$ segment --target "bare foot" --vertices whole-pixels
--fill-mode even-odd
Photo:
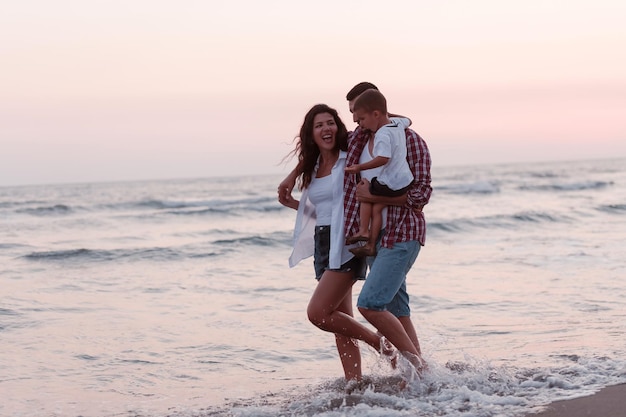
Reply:
[[[380,338],[380,346],[379,350],[380,354],[389,360],[392,369],[396,369],[398,357],[398,352],[392,344],[385,337],[381,335]]]
[[[405,356],[414,368],[416,372],[418,377],[422,377],[423,373],[428,370],[428,366],[425,360],[420,355],[416,355],[406,352],[405,351]]]
[[[402,380],[399,384],[399,389],[402,390],[409,389],[411,385],[415,381],[419,382],[428,367],[426,363],[420,355],[411,354],[407,352],[403,352],[403,355],[406,360],[401,363],[400,370]]]
[[[372,385],[372,379],[367,377],[365,378],[348,380],[344,388],[344,392],[347,394],[351,394],[355,391],[363,391]]]
[[[347,244],[352,244],[360,242],[365,242],[369,240],[369,236],[367,235],[362,234],[358,234],[347,238],[346,241]]]
[[[361,246],[349,249],[351,253],[353,253],[356,257],[360,257],[375,256],[377,252],[375,246],[371,245],[371,247],[368,243],[368,245]]]

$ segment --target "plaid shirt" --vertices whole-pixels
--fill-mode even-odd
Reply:
[[[421,208],[427,204],[432,193],[430,169],[431,163],[429,151],[425,142],[417,133],[410,129],[406,129],[407,159],[410,168],[414,176],[414,182],[407,194],[407,203],[403,206],[388,206],[386,226],[386,232],[381,243],[383,247],[392,248],[394,243],[417,240],[424,246],[426,234],[426,224],[424,215]],[[356,197],[357,175],[346,174],[344,180],[344,197],[345,236],[352,236],[358,233],[359,227],[359,203]],[[350,136],[346,166],[359,163],[361,154],[372,135],[358,127]],[[417,213],[415,209],[421,209]]]

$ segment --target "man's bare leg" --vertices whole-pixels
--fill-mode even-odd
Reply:
[[[398,318],[406,332],[409,337],[414,345],[418,353],[421,355],[421,349],[416,331],[410,316],[403,316]]]
[[[411,363],[419,374],[423,371],[424,365],[419,347],[419,343],[416,344],[409,335],[400,319],[395,316],[391,313],[387,311],[380,311],[363,308],[359,308],[359,310],[366,320],[376,327],[380,333],[388,339]],[[407,324],[412,324],[409,319],[402,319]],[[415,330],[412,330],[415,340],[417,340]]]

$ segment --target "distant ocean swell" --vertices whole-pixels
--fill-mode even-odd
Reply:
[[[594,190],[606,188],[614,185],[613,181],[584,181],[582,182],[553,182],[545,184],[526,184],[518,185],[513,188],[518,191],[533,191],[560,192]],[[492,194],[500,192],[502,186],[506,185],[506,182],[498,181],[483,181],[453,183],[436,186],[434,190],[452,194],[460,194],[464,195],[475,194]]]
[[[216,229],[212,229],[201,234],[206,235],[223,235],[229,238],[208,239],[197,244],[165,247],[131,248],[108,249],[78,248],[48,251],[37,251],[26,254],[23,258],[30,261],[56,261],[75,260],[99,262],[122,260],[130,261],[139,260],[170,261],[180,259],[219,256],[242,247],[284,247],[291,244],[291,231],[280,231],[264,234],[252,234],[238,233]],[[487,216],[472,218],[459,218],[446,221],[432,221],[428,223],[428,229],[433,232],[451,234],[467,232],[478,229],[513,229],[525,227],[529,224],[571,223],[578,220],[571,215],[541,211],[522,211],[516,213]],[[598,210],[615,214],[626,214],[626,205],[605,205],[596,208]]]
[[[275,198],[259,198],[228,200],[215,200],[188,202],[161,200],[144,200],[92,206],[86,206],[72,205],[68,203],[60,203],[56,204],[43,202],[6,202],[1,205],[0,209],[15,208],[14,212],[20,214],[26,214],[35,216],[68,215],[84,212],[105,212],[140,211],[142,216],[148,212],[178,215],[186,215],[237,214],[243,212],[265,212],[281,210],[282,206],[278,205]]]
[[[547,184],[543,185],[524,185],[519,187],[520,190],[541,191],[576,191],[589,190],[600,189],[608,187],[615,184],[611,181],[607,182],[603,181],[590,181],[586,182],[562,183]]]
[[[143,260],[166,261],[219,256],[243,247],[282,247],[289,246],[291,242],[291,231],[279,231],[263,234],[255,234],[237,233],[231,230],[211,229],[195,235],[217,236],[222,235],[226,238],[209,239],[193,244],[164,247],[147,247],[107,249],[88,248],[84,247],[47,251],[36,251],[25,254],[21,257],[30,261],[61,261],[74,260],[98,262]],[[579,214],[542,211],[522,211],[509,214],[500,214],[471,218],[463,217],[441,221],[428,221],[428,231],[439,234],[454,234],[470,232],[477,230],[502,229],[514,230],[526,227],[530,224],[538,226],[544,224],[566,224],[586,220]],[[594,210],[615,215],[626,215],[626,204],[597,205]],[[1,244],[5,249],[16,248],[15,245]]]
[[[428,231],[434,231],[451,233],[469,231],[476,229],[494,229],[498,228],[513,229],[525,227],[530,223],[537,224],[566,223],[570,223],[578,220],[573,216],[568,214],[540,211],[522,211],[517,213],[507,214],[502,214],[472,218],[460,218],[451,220],[444,222],[433,221],[428,223]]]
[[[79,248],[63,250],[43,251],[36,251],[27,254],[21,257],[29,261],[50,262],[60,261],[95,262],[130,261],[148,260],[153,261],[168,261],[221,256],[242,247],[284,247],[289,245],[291,237],[290,233],[282,232],[275,232],[267,235],[252,235],[229,239],[220,239],[200,244],[184,245],[177,247],[162,247],[111,249],[97,249]]]
[[[227,199],[222,198],[199,201],[183,201],[159,199],[145,199],[134,201],[128,201],[111,204],[97,204],[92,206],[74,205],[68,202],[48,202],[39,200],[29,201],[6,201],[0,203],[0,210],[36,216],[57,216],[70,215],[82,212],[114,212],[129,211],[144,215],[149,212],[156,214],[183,215],[240,215],[247,212],[270,212],[283,210],[273,195],[259,197]],[[504,181],[476,181],[472,182],[451,183],[443,185],[435,185],[434,190],[435,194],[486,195],[500,193],[502,187],[508,185]],[[584,181],[582,182],[554,182],[546,184],[523,184],[515,186],[516,191],[555,192],[565,192],[601,189],[615,185],[612,181]],[[623,210],[624,205],[607,206],[606,210]]]
[[[626,204],[611,204],[607,205],[602,205],[596,208],[597,210],[608,213],[613,214],[626,214]]]

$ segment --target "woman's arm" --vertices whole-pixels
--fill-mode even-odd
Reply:
[[[298,174],[298,166],[291,171],[283,181],[279,184],[278,189],[278,199],[279,203],[285,206],[296,210],[298,209],[299,201],[294,199],[292,195],[292,191],[295,185]]]

